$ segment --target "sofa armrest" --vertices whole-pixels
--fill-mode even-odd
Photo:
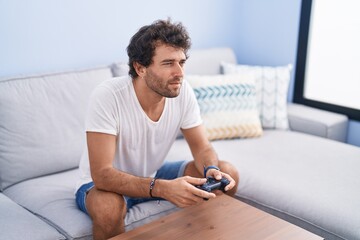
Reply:
[[[346,142],[348,123],[348,119],[346,115],[340,114],[318,109],[303,105],[293,103],[289,103],[287,107],[288,111],[289,126],[291,130],[310,134],[331,139],[343,142]]]

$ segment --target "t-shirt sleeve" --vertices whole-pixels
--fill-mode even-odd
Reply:
[[[117,120],[118,116],[116,108],[116,99],[112,91],[104,86],[100,85],[93,91],[90,97],[86,118],[85,123],[85,130],[88,132],[98,132],[105,133],[113,135],[117,135]]]
[[[183,115],[183,120],[180,127],[183,129],[187,129],[191,128],[196,127],[202,124],[202,119],[200,113],[200,109],[195,95],[193,90],[190,85],[184,79],[184,89],[185,107]]]

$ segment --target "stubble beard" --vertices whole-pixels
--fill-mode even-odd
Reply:
[[[148,72],[144,79],[147,85],[151,90],[164,97],[169,98],[173,98],[178,96],[179,95],[182,84],[182,78],[176,77],[165,81],[160,77],[153,73]],[[180,82],[180,86],[174,86],[171,84],[176,82]]]

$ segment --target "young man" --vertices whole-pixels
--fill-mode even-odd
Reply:
[[[93,239],[105,239],[124,232],[124,218],[129,208],[138,203],[159,198],[165,199],[180,207],[185,207],[201,203],[206,198],[210,199],[217,196],[213,194],[194,187],[206,183],[206,177],[212,176],[218,179],[225,177],[230,181],[225,190],[230,196],[235,193],[239,176],[234,167],[227,162],[219,161],[215,152],[206,137],[195,95],[187,82],[183,81],[184,73],[184,65],[187,59],[187,52],[190,47],[190,39],[186,30],[180,23],[174,24],[169,21],[159,20],[150,25],[142,27],[132,38],[127,49],[129,60],[129,76],[111,79],[98,86],[91,96],[86,122],[87,148],[80,163],[81,178],[76,195],[78,207],[93,219]],[[191,150],[194,160],[190,162],[181,161],[172,163],[164,163],[165,158],[179,131],[181,130]]]

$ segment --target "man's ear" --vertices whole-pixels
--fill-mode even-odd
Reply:
[[[146,71],[146,67],[145,67],[139,63],[138,62],[134,62],[133,65],[133,66],[135,70],[138,75],[138,76],[143,77],[145,75]]]

